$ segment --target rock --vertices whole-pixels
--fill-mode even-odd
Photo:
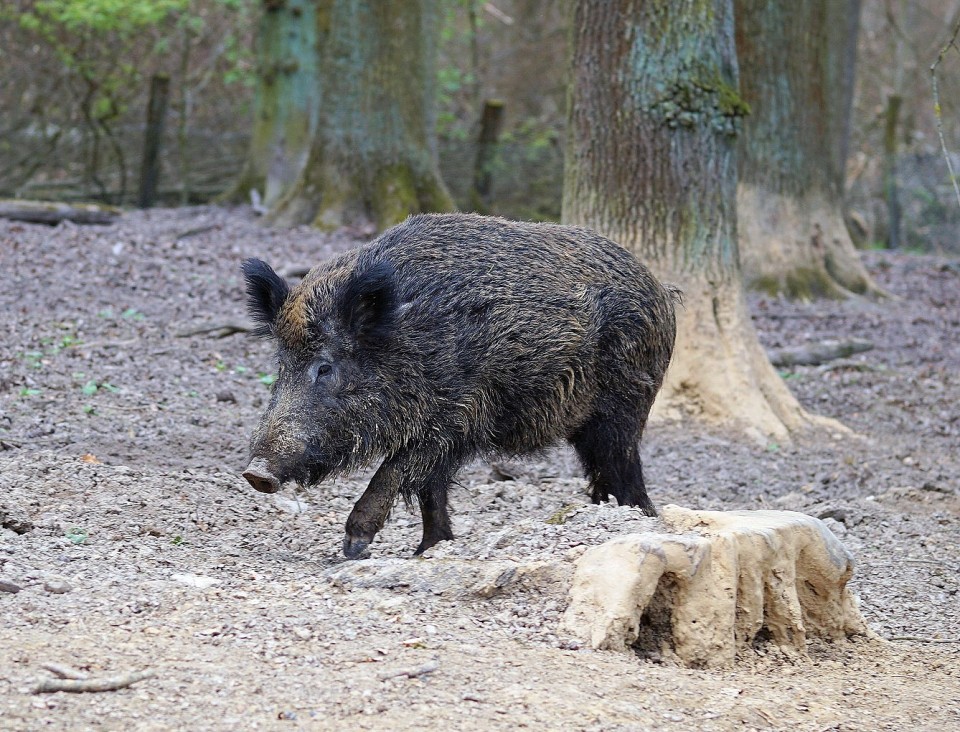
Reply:
[[[0,527],[10,530],[19,535],[27,533],[35,528],[34,523],[28,518],[27,513],[17,507],[5,504],[0,504]]]
[[[182,584],[201,589],[206,589],[214,585],[219,584],[220,580],[205,576],[186,573],[182,574],[171,574],[171,580]]]
[[[562,595],[568,586],[573,569],[571,563],[540,561],[521,562],[506,560],[464,560],[443,558],[421,559],[377,559],[345,562],[327,571],[324,576],[335,586],[359,588],[402,589],[405,593],[422,592],[437,595],[446,594],[487,598],[521,589],[536,586],[538,593]]]
[[[57,578],[50,578],[44,584],[44,590],[49,593],[54,594],[65,594],[71,591],[72,589],[71,585],[64,580]]]
[[[4,592],[12,594],[16,594],[22,590],[22,588],[16,584],[12,582],[4,580],[0,580],[0,592]]]
[[[853,571],[853,558],[820,520],[798,513],[782,511],[697,512],[675,506],[664,506],[661,515],[671,534],[628,534],[587,550],[578,560],[562,629],[597,649],[626,650],[634,646],[675,659],[686,666],[715,667],[733,663],[738,650],[748,648],[765,628],[773,643],[788,651],[803,653],[808,635],[836,639],[856,634],[872,636],[847,585]]]
[[[290,499],[278,494],[274,494],[273,500],[276,507],[283,511],[296,515],[303,513],[307,513],[311,508],[307,502],[301,499]]]

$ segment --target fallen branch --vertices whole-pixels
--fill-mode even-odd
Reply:
[[[45,669],[53,673],[62,679],[84,680],[89,678],[89,674],[70,667],[63,664],[53,663],[44,663],[40,665]]]
[[[833,340],[797,347],[791,347],[780,349],[771,349],[768,353],[771,363],[777,367],[785,367],[797,365],[805,365],[816,366],[836,359],[847,358],[855,354],[872,350],[874,346],[872,342],[861,339],[851,339],[847,340]]]
[[[227,323],[211,324],[180,332],[174,335],[179,338],[190,337],[197,335],[214,334],[216,338],[224,338],[237,333],[246,333],[252,331],[253,327],[250,323],[225,322]]]
[[[77,693],[113,691],[127,687],[135,683],[155,676],[155,671],[149,671],[133,672],[111,677],[76,679],[47,679],[40,681],[32,691],[33,694],[60,692],[60,691]]]
[[[378,676],[379,680],[384,681],[393,678],[399,677],[416,678],[436,671],[440,665],[438,660],[432,660],[418,667],[410,669],[406,669],[394,672],[383,673]]]
[[[87,224],[97,225],[110,224],[120,216],[122,211],[115,207],[96,204],[87,204],[81,203],[71,204],[47,201],[11,199],[0,199],[0,218],[31,223],[54,225],[66,220],[82,225]]]
[[[960,643],[960,638],[949,638],[945,639],[929,638],[917,636],[896,636],[888,639],[890,641],[904,641],[924,643],[945,643],[949,644],[954,643]]]

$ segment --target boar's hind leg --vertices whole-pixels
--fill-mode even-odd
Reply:
[[[620,505],[638,506],[646,516],[656,516],[657,512],[646,491],[639,452],[639,443],[647,414],[643,414],[626,421],[620,416],[613,418],[595,416],[570,437],[590,481],[591,498],[594,503],[605,501],[612,495]]]
[[[418,494],[418,498],[421,510],[423,525],[423,533],[422,540],[414,554],[419,555],[440,541],[454,539],[450,524],[450,520],[447,508],[447,495],[449,480],[442,483],[426,484]]]

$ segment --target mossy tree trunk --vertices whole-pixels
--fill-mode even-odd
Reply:
[[[299,120],[296,133],[311,130],[305,154],[297,136],[288,146],[286,134],[273,129],[264,136],[280,143],[283,175],[277,175],[277,196],[268,194],[268,222],[284,225],[309,223],[326,228],[373,223],[381,230],[416,212],[451,210],[453,203],[438,173],[435,138],[435,65],[439,15],[436,0],[313,0],[299,15],[301,22],[311,23],[310,62],[315,70],[315,84],[307,95],[312,104],[289,114]],[[301,0],[275,0],[269,5],[286,7]],[[278,154],[275,144],[267,168],[271,171]],[[284,109],[291,100],[278,98],[275,105]],[[296,176],[288,175],[296,167]]]
[[[245,199],[252,188],[261,194],[264,205],[271,207],[295,183],[306,164],[319,114],[319,74],[318,70],[316,4],[311,0],[262,0],[262,9],[256,41],[256,57],[257,61],[253,127],[248,157],[239,180],[227,197]]]
[[[739,96],[733,29],[733,0],[578,0],[575,5],[563,206],[564,221],[594,228],[630,249],[665,281],[678,284],[685,292],[685,306],[678,308],[678,335],[674,358],[655,411],[669,416],[688,413],[713,422],[736,425],[758,439],[787,439],[790,433],[814,422],[799,406],[769,362],[753,330],[742,289],[736,241],[736,142],[746,108]]]
[[[737,53],[741,70],[741,95],[750,108],[740,140],[738,202],[740,259],[747,286],[802,299],[821,297],[843,298],[853,293],[873,295],[882,294],[864,268],[844,224],[842,205],[861,0],[735,0]]]

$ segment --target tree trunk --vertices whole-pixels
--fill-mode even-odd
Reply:
[[[884,163],[883,178],[884,196],[887,206],[887,244],[890,249],[898,249],[901,245],[901,210],[898,186],[897,164],[898,146],[898,125],[902,99],[899,95],[893,94],[887,96],[887,104],[884,116]]]
[[[630,249],[665,281],[677,284],[685,291],[685,305],[678,310],[678,335],[674,358],[654,411],[670,417],[688,413],[710,421],[738,425],[757,439],[782,439],[813,420],[799,406],[769,362],[756,337],[743,296],[736,244],[736,138],[746,109],[737,92],[737,64],[734,49],[732,0],[684,0],[635,3],[628,0],[578,0],[575,9],[563,206],[563,221],[594,228]]]
[[[139,208],[150,208],[155,204],[160,171],[160,161],[159,157],[163,139],[164,124],[167,111],[170,81],[170,77],[164,73],[152,76],[151,82],[145,130],[144,146],[141,165],[137,204]]]
[[[228,198],[246,199],[251,189],[261,192],[264,205],[271,207],[298,180],[307,162],[320,111],[319,94],[317,3],[312,0],[262,0],[262,13],[256,41],[257,62],[253,128],[248,156],[239,181],[228,194]]]
[[[842,206],[860,5],[860,0],[736,0],[736,43],[740,67],[742,99],[750,108],[740,140],[738,202],[740,260],[747,285],[774,294],[807,299],[817,297],[844,298],[852,293],[883,295],[865,271],[844,224]]]
[[[435,138],[435,60],[439,17],[435,0],[394,0],[388,3],[357,0],[315,0],[300,15],[303,23],[310,14],[316,38],[303,44],[303,53],[314,50],[309,61],[317,68],[315,89],[308,91],[305,86],[299,98],[310,102],[294,114],[315,114],[315,121],[299,123],[298,130],[309,137],[309,149],[289,141],[287,135],[275,134],[266,187],[269,222],[284,225],[311,223],[326,228],[374,222],[380,230],[396,223],[412,213],[453,209],[452,201],[438,174]],[[285,96],[268,106],[286,110],[293,100]],[[275,0],[269,4],[287,7],[286,3]]]

